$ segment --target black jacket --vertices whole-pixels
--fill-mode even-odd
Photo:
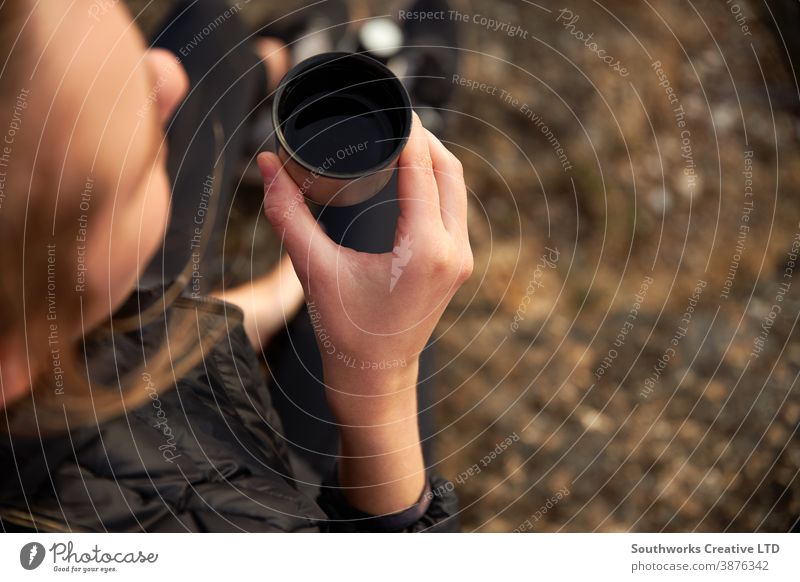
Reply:
[[[359,519],[335,489],[323,487],[319,499],[311,499],[296,488],[280,424],[256,356],[241,326],[241,312],[233,306],[216,301],[180,298],[170,310],[195,310],[200,324],[217,323],[225,317],[231,328],[198,366],[171,390],[158,394],[151,392],[149,403],[110,421],[43,440],[0,434],[0,524],[4,531],[193,531],[279,531],[370,531],[387,529],[384,524]],[[457,501],[448,483],[433,475],[429,481],[431,502],[423,517],[402,531],[456,531]],[[146,331],[115,338],[115,366],[130,368],[148,336],[158,333]],[[107,346],[98,346],[92,360],[108,359]]]

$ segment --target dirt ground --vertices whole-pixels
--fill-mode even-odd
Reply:
[[[538,531],[787,530],[798,508],[796,479],[800,461],[796,431],[800,417],[796,383],[800,354],[795,326],[800,283],[794,282],[780,303],[778,294],[799,228],[797,121],[788,106],[797,97],[771,31],[756,14],[748,11],[749,37],[723,3],[570,2],[575,26],[622,62],[629,74],[623,78],[558,21],[560,4],[549,13],[527,3],[499,2],[490,14],[528,27],[530,42],[466,27],[465,46],[477,50],[464,61],[465,76],[505,88],[540,116],[562,144],[574,168],[564,172],[546,135],[520,111],[489,96],[461,90],[457,109],[463,113],[454,141],[470,149],[462,153],[474,193],[472,236],[480,268],[448,315],[442,340],[442,452],[447,473],[455,478],[476,461],[483,471],[460,485],[467,529],[497,531],[531,528]],[[521,440],[484,468],[481,460],[502,438],[516,431]],[[781,306],[758,357],[750,355],[774,304]],[[535,270],[546,245],[561,252],[557,267]],[[532,280],[534,293],[516,333],[510,326]],[[746,196],[746,174],[752,152],[752,196]],[[670,105],[663,80],[667,80],[679,100]],[[653,278],[637,311],[636,304],[648,277]],[[694,185],[684,172],[694,162]],[[570,492],[561,500],[550,501],[559,490]],[[689,321],[681,321],[690,305],[694,310]],[[699,281],[707,283],[700,294],[693,292]]]
[[[797,375],[800,371],[800,340],[796,328],[800,298],[795,261],[800,243],[800,161],[797,87],[780,49],[780,39],[756,3],[611,1],[573,0],[569,3],[478,0],[452,3],[461,16],[461,77],[475,82],[456,87],[448,144],[464,163],[471,194],[471,238],[476,261],[475,275],[456,297],[437,331],[438,470],[448,476],[461,498],[465,531],[788,531],[800,512]],[[359,2],[358,14],[396,14],[396,6],[387,2]]]

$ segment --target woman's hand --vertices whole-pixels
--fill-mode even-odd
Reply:
[[[467,198],[461,163],[415,117],[410,138],[399,159],[398,198],[400,211],[392,253],[376,254],[361,253],[335,244],[313,218],[298,188],[273,154],[260,154],[258,161],[265,183],[265,214],[282,238],[303,287],[323,362],[327,397],[342,433],[341,484],[356,488],[347,496],[358,508],[371,513],[393,512],[411,505],[420,494],[424,472],[416,423],[416,387],[419,356],[456,289],[471,275],[473,263],[467,230]]]
[[[450,299],[472,270],[472,257],[467,234],[467,199],[461,164],[435,137],[422,127],[415,114],[410,140],[400,157],[398,197],[400,208],[393,253],[376,254],[362,253],[336,245],[322,230],[304,204],[298,187],[281,168],[277,156],[262,153],[259,162],[267,189],[264,213],[281,235],[304,289],[326,369],[333,370],[336,366],[359,370],[383,370],[400,362],[409,362],[419,355]]]

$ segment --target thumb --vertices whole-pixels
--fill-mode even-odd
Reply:
[[[263,153],[258,156],[257,160],[264,182],[265,193],[264,208],[265,216],[281,237],[299,278],[306,286],[310,264],[317,265],[334,264],[328,259],[335,255],[335,245],[326,234],[310,212],[298,187],[283,167],[279,158],[274,153]]]

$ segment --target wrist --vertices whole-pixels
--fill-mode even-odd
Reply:
[[[414,358],[404,366],[392,369],[354,368],[343,366],[338,362],[323,364],[326,397],[333,413],[339,423],[345,426],[376,426],[396,423],[408,418],[416,418],[417,408],[417,386],[419,367],[419,358]]]
[[[417,416],[417,386],[419,363],[417,357],[405,367],[391,370],[369,369],[353,369],[335,362],[323,366],[328,401],[338,425],[341,442],[340,461],[340,476],[344,494],[353,507],[374,515],[397,512],[410,506],[418,499],[425,481],[425,476]]]

